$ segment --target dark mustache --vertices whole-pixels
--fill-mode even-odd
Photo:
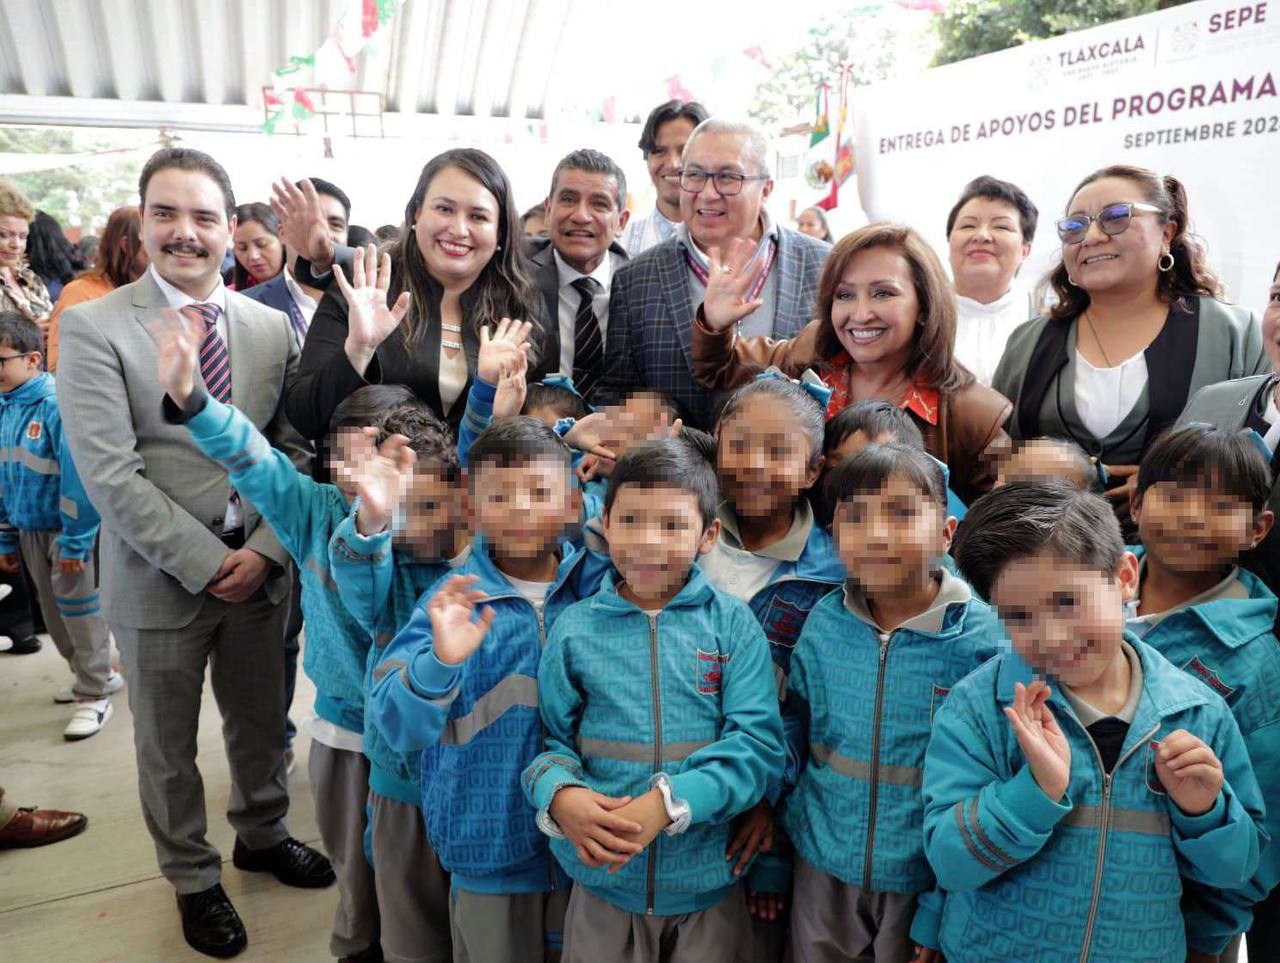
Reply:
[[[162,245],[161,250],[167,254],[189,254],[204,257],[208,257],[208,251],[202,247],[196,245],[176,244]]]

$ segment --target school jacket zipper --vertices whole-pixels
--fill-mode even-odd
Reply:
[[[873,718],[873,737],[870,774],[870,800],[868,812],[868,827],[864,869],[863,890],[869,892],[871,888],[875,829],[878,804],[878,774],[880,763],[881,728],[887,653],[892,637],[891,633],[877,633],[879,641],[879,651],[876,695]]]
[[[1086,728],[1085,732],[1103,781],[1103,797],[1098,827],[1099,835],[1094,881],[1083,944],[1078,963],[1087,963],[1102,886],[1111,812],[1111,793],[1114,776],[1124,762],[1151,739],[1159,730],[1161,724],[1157,723],[1154,727],[1133,745],[1129,750],[1119,757],[1111,773],[1107,773],[1096,745]]]
[[[645,614],[649,623],[650,653],[653,699],[654,745],[653,771],[655,775],[661,772],[662,748],[663,743],[662,726],[662,705],[661,700],[657,624],[658,614],[651,615]],[[659,833],[649,845],[646,884],[646,906],[645,915],[650,916],[654,915],[658,850]]]

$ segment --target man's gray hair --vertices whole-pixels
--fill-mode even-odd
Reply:
[[[713,116],[700,123],[691,134],[684,148],[682,163],[687,159],[691,148],[699,136],[703,134],[729,135],[742,137],[745,142],[745,150],[749,163],[756,168],[755,173],[773,176],[769,159],[770,151],[770,143],[768,137],[761,128],[747,121]]]

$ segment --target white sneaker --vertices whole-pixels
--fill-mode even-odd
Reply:
[[[55,693],[53,701],[58,704],[69,704],[79,701],[81,697],[74,692],[73,684],[69,684]],[[113,669],[108,678],[104,698],[123,689],[124,681],[123,676]]]
[[[64,740],[71,741],[85,739],[95,734],[103,728],[113,713],[113,708],[109,698],[79,701],[76,709],[64,732]]]

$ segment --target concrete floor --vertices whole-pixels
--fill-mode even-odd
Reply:
[[[105,729],[88,740],[68,744],[60,735],[74,707],[54,705],[53,692],[71,680],[70,672],[48,639],[40,653],[28,656],[0,655],[0,782],[12,803],[85,812],[90,819],[86,831],[76,838],[39,849],[0,851],[0,958],[7,963],[154,963],[180,963],[210,959],[190,950],[183,939],[173,891],[156,869],[155,852],[140,815],[127,688],[113,697],[115,713]],[[199,759],[208,803],[209,836],[224,856],[223,884],[246,925],[250,946],[237,960],[328,961],[328,937],[337,895],[334,887],[319,892],[289,889],[268,875],[242,873],[230,865],[233,833],[224,816],[229,784],[218,711],[206,684],[199,737]],[[319,845],[306,769],[310,739],[300,732],[295,744],[298,762],[290,780],[292,803],[288,821],[292,835],[312,845]],[[300,670],[292,717],[299,722],[313,703],[314,688]]]

